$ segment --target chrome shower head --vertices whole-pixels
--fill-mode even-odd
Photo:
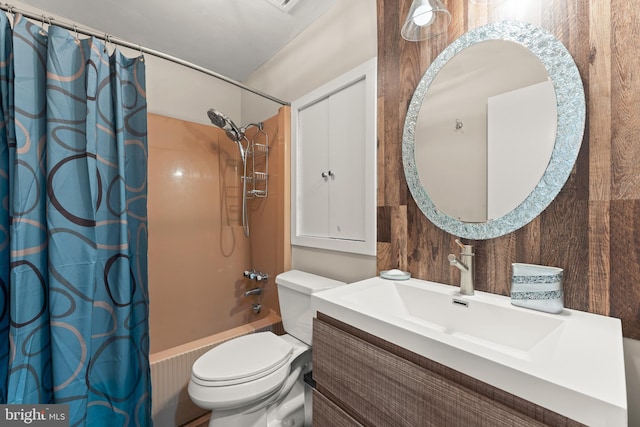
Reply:
[[[209,118],[213,125],[214,125],[220,128],[225,128],[225,127],[230,120],[223,114],[213,109],[209,109],[207,113]]]
[[[227,137],[238,145],[238,147],[242,161],[245,162],[245,149],[242,145],[242,141],[245,136],[244,135],[246,129],[237,127],[234,122],[222,113],[213,109],[209,109],[207,113],[208,116],[213,125],[220,128],[226,132]]]
[[[231,140],[235,142],[239,142],[244,135],[244,131],[236,126],[234,122],[222,113],[217,111],[214,109],[209,109],[207,114],[212,124],[226,131],[227,135]]]

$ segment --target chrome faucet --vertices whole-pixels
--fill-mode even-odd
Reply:
[[[454,254],[448,254],[448,260],[450,264],[456,267],[460,270],[460,294],[465,295],[474,295],[474,267],[473,260],[474,254],[472,245],[466,245],[462,243],[457,238],[455,242],[461,249],[459,260]]]

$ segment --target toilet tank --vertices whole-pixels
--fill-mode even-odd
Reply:
[[[296,270],[292,270],[279,274],[275,279],[278,289],[279,303],[284,330],[289,334],[309,345],[312,343],[312,321],[315,314],[311,307],[311,294],[323,290],[345,285],[346,283],[316,275]]]

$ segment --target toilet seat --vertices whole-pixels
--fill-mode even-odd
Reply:
[[[239,407],[253,402],[258,403],[280,389],[289,375],[292,355],[301,350],[295,344],[270,332],[252,334],[232,339],[211,349],[197,360],[193,365],[191,379],[189,383],[189,394],[194,403],[206,409],[225,410]]]
[[[293,352],[293,346],[282,338],[270,332],[262,332],[239,337],[221,344],[208,351],[195,362],[192,369],[192,379],[198,384],[210,387],[217,387],[237,385],[257,380],[276,372],[287,365]]]

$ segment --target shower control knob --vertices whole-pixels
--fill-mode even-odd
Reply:
[[[256,281],[261,281],[263,280],[263,276],[261,274],[257,274],[255,278]]]
[[[245,270],[243,274],[244,277],[249,277],[250,275],[250,271],[246,270]]]

